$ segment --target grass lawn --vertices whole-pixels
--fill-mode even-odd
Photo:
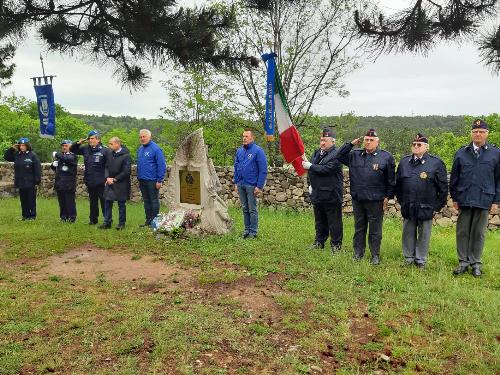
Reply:
[[[144,218],[141,204],[128,204],[128,223],[125,231],[103,231],[87,225],[88,205],[83,199],[78,201],[79,220],[73,225],[58,222],[57,200],[38,199],[38,220],[31,222],[21,222],[18,199],[2,199],[0,203],[0,374],[60,373],[69,374],[357,374],[414,373],[437,374],[500,374],[500,231],[488,233],[483,257],[485,274],[480,280],[468,275],[453,278],[451,271],[456,265],[454,228],[434,228],[428,267],[422,271],[412,267],[403,267],[400,242],[401,222],[391,219],[385,220],[381,266],[370,266],[368,257],[358,263],[351,261],[353,221],[349,216],[344,223],[344,253],[332,257],[328,251],[308,251],[314,235],[313,214],[262,209],[260,213],[260,232],[257,240],[241,240],[242,219],[238,209],[230,210],[236,226],[230,235],[176,240],[156,240],[150,230],[137,228]],[[142,278],[136,274],[142,270],[149,276]]]

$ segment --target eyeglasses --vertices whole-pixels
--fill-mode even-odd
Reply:
[[[425,144],[421,143],[412,143],[412,146],[415,147],[421,147]]]

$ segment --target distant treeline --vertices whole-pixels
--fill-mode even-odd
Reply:
[[[43,161],[51,161],[52,151],[57,150],[62,139],[77,140],[84,137],[90,129],[98,129],[103,135],[104,143],[112,136],[119,136],[130,150],[133,158],[139,146],[138,131],[144,127],[153,131],[154,139],[164,150],[169,161],[173,158],[180,143],[191,132],[202,126],[209,154],[216,165],[232,165],[236,148],[241,144],[241,133],[246,128],[253,128],[257,136],[257,142],[265,148],[271,166],[280,166],[284,163],[279,150],[279,140],[275,142],[265,142],[262,125],[242,118],[229,116],[216,117],[208,121],[200,122],[176,121],[168,119],[147,119],[128,116],[89,115],[71,114],[59,105],[56,106],[57,130],[55,140],[38,137],[38,117],[36,103],[21,97],[10,96],[2,99],[0,106],[0,155],[21,136],[28,136],[32,141],[34,149]],[[430,137],[431,152],[441,156],[450,169],[454,154],[460,147],[470,141],[470,127],[475,116],[415,116],[411,117],[393,116],[380,116],[358,117],[350,113],[339,116],[311,116],[299,131],[306,147],[306,154],[311,155],[314,150],[318,148],[321,129],[326,126],[331,127],[337,134],[337,145],[363,135],[370,128],[375,128],[381,140],[381,147],[391,152],[397,160],[410,152],[410,144],[418,131]],[[483,117],[490,126],[490,143],[500,144],[500,117],[497,113]]]

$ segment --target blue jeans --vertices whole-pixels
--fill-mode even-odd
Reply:
[[[112,221],[112,213],[113,205],[114,201],[110,200],[105,200],[105,201],[104,224],[109,225],[111,225]],[[126,219],[126,201],[118,201],[119,219],[119,225],[125,225]]]
[[[159,201],[159,191],[156,187],[156,181],[139,179],[139,185],[142,197],[144,204],[144,208],[146,220],[146,223],[150,224],[153,219],[158,215],[160,206]]]
[[[245,229],[245,233],[248,234],[256,235],[258,228],[258,219],[257,202],[254,193],[255,186],[245,185],[238,185],[238,191],[240,202],[242,206],[243,212]]]

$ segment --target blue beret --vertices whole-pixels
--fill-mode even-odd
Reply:
[[[23,137],[18,140],[18,144],[26,144],[30,142],[29,139],[30,138]]]
[[[92,137],[93,136],[100,136],[100,135],[99,131],[94,129],[95,130],[91,130],[88,134],[88,138]]]
[[[70,140],[68,139],[64,139],[66,140],[61,141],[60,145],[69,144],[71,144],[74,143]]]

